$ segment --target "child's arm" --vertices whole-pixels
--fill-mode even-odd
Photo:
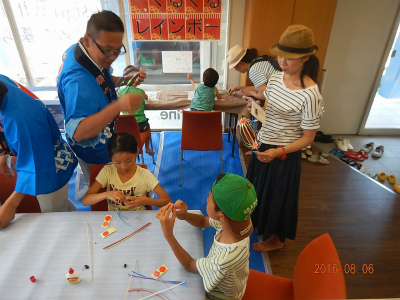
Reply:
[[[126,197],[124,193],[121,191],[108,191],[100,193],[98,193],[101,188],[102,188],[101,184],[97,181],[95,181],[90,187],[82,200],[82,204],[86,206],[95,204],[103,200],[109,199],[117,203],[119,203],[123,201],[125,201]]]
[[[221,99],[222,97],[222,96],[219,92],[216,86],[215,87],[216,95],[217,99]]]
[[[173,204],[169,204],[161,208],[160,209],[156,216],[160,221],[161,227],[165,238],[169,244],[176,257],[183,267],[187,271],[195,273],[199,273],[196,266],[196,261],[186,252],[178,242],[174,236],[173,231],[176,215],[176,211]],[[171,212],[172,216],[170,217]]]
[[[177,200],[174,205],[176,213],[176,215],[178,219],[187,221],[190,225],[197,227],[203,228],[212,227],[209,223],[209,218],[210,217],[201,215],[189,213],[187,211],[187,205],[181,200]]]
[[[158,199],[154,199],[146,196],[140,196],[132,198],[125,202],[126,206],[134,207],[148,205],[154,206],[161,207],[168,204],[168,203],[172,203],[170,197],[166,191],[165,191],[158,183],[154,189],[155,194],[156,193],[159,198]]]
[[[194,80],[191,74],[187,74],[187,78],[191,81],[192,87],[193,85],[196,89],[198,85]]]

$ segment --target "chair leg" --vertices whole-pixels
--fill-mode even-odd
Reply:
[[[179,186],[181,186],[181,180],[182,166],[183,155],[183,151],[181,148],[180,166],[179,181]]]
[[[221,173],[223,173],[223,150],[220,150],[220,154],[221,166]]]
[[[142,164],[144,164],[144,156],[142,151],[141,156]]]
[[[231,156],[234,157],[234,152],[236,136],[236,127],[238,115],[237,114],[233,114],[234,124],[232,136],[232,152]]]
[[[231,118],[231,114],[229,113],[225,113],[229,115],[229,119],[228,130],[228,142],[230,142],[231,130],[231,123],[232,119]]]
[[[150,149],[153,151],[153,142],[152,144],[151,132],[149,136]],[[154,153],[152,156],[153,164],[155,164]]]

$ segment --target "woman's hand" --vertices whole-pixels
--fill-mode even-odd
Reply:
[[[258,160],[264,163],[268,163],[270,162],[277,157],[281,155],[282,155],[282,150],[277,148],[272,148],[262,152],[255,152],[256,156],[257,156]]]
[[[228,93],[229,95],[238,90],[240,89],[237,87],[231,87],[228,89]]]

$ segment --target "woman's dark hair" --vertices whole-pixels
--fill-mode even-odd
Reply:
[[[258,53],[256,49],[254,48],[250,49],[248,49],[247,48],[246,53],[241,60],[243,62],[247,63],[251,63],[254,59],[258,57]]]
[[[317,79],[319,68],[319,62],[318,58],[314,55],[311,55],[307,61],[304,64],[303,70],[301,71],[300,78],[302,88],[304,89],[305,87],[303,79],[305,75],[308,75],[313,81],[317,83]]]
[[[118,15],[110,11],[104,10],[94,14],[93,13],[88,22],[87,25],[86,33],[90,34],[93,38],[97,38],[100,30],[111,32],[124,32],[124,26],[122,21]]]
[[[203,81],[205,86],[210,87],[216,87],[214,86],[218,83],[219,77],[219,75],[217,71],[212,68],[207,68],[203,73]]]
[[[112,158],[114,154],[122,152],[126,152],[134,154],[136,154],[138,150],[138,147],[137,142],[134,136],[128,133],[124,132],[120,133],[114,133],[112,137],[109,139],[108,144],[108,153],[110,158]]]

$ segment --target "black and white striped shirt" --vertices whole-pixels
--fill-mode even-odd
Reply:
[[[257,88],[262,85],[268,82],[270,76],[278,71],[279,70],[275,69],[273,65],[267,61],[260,61],[255,63],[250,67],[249,72],[249,78],[255,87]]]
[[[283,81],[284,72],[279,72],[271,76],[264,94],[267,100],[266,113],[266,124],[263,124],[259,132],[258,138],[261,143],[275,145],[279,145],[283,146],[291,143],[300,138],[303,130],[315,130],[319,128],[319,121],[324,111],[324,106],[323,99],[316,84],[305,89],[297,90],[292,90],[286,87]]]

